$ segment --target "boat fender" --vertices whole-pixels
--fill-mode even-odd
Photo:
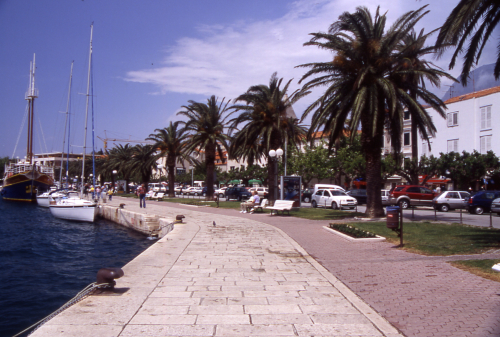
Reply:
[[[97,275],[96,282],[101,288],[109,289],[107,290],[113,290],[116,283],[114,280],[124,276],[124,271],[120,268],[102,268],[98,271]]]

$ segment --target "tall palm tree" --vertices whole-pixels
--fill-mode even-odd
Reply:
[[[283,89],[280,89],[283,79],[278,79],[277,73],[273,73],[270,79],[269,85],[260,85],[252,86],[234,101],[246,103],[231,106],[239,115],[231,121],[231,130],[237,130],[240,124],[244,124],[240,131],[236,132],[233,142],[233,149],[244,149],[240,151],[233,151],[231,155],[252,161],[265,155],[268,163],[268,176],[270,196],[270,200],[276,200],[274,193],[275,182],[273,178],[277,173],[268,156],[269,151],[282,148],[287,141],[289,146],[297,146],[302,140],[306,132],[305,128],[297,123],[295,118],[287,116],[287,112],[298,99],[309,93],[305,91],[295,91],[288,98],[287,93],[291,80],[287,82]]]
[[[126,181],[125,188],[125,193],[129,193],[129,185],[132,173],[132,168],[130,162],[132,159],[134,148],[127,143],[126,145],[119,144],[113,148],[109,152],[109,160],[108,164],[111,170],[117,170],[117,174],[122,177]]]
[[[166,165],[168,169],[169,193],[169,197],[175,197],[174,185],[175,183],[175,165],[177,161],[181,162],[183,160],[189,160],[189,157],[185,151],[186,147],[185,143],[188,138],[188,134],[183,129],[178,129],[180,121],[173,122],[175,123],[170,122],[169,126],[162,129],[155,129],[156,134],[152,134],[146,139],[155,141],[153,147],[159,150],[161,157],[166,156]]]
[[[131,174],[134,174],[140,177],[141,183],[144,183],[147,189],[152,176],[152,171],[157,168],[156,166],[156,162],[158,158],[157,151],[152,145],[146,145],[138,144],[132,148],[132,155],[128,165],[131,170]]]
[[[461,76],[461,82],[465,87],[471,68],[477,63],[486,44],[497,25],[500,20],[500,2],[493,0],[461,0],[452,11],[441,28],[436,43],[437,47],[444,47],[448,44],[456,45],[456,49],[449,64],[451,70],[455,65],[458,55],[464,51],[464,45],[470,40],[464,55],[464,61]],[[499,51],[494,70],[495,79],[500,79],[500,53]],[[500,43],[497,48],[500,52]]]
[[[409,107],[417,112],[427,130],[436,131],[432,121],[421,104],[409,95],[407,86],[403,87],[397,77],[416,71],[411,69],[400,69],[401,53],[397,47],[413,28],[420,18],[426,14],[424,6],[418,10],[409,12],[398,18],[387,32],[385,28],[386,17],[377,10],[373,19],[367,7],[358,7],[355,13],[344,12],[330,27],[328,33],[312,33],[313,38],[304,45],[312,45],[336,53],[332,61],[299,65],[303,67],[310,68],[302,78],[300,82],[315,76],[303,85],[303,90],[307,91],[316,87],[326,87],[325,92],[305,110],[302,119],[313,112],[309,137],[321,128],[329,137],[329,149],[335,146],[335,141],[341,137],[347,124],[348,133],[354,138],[357,130],[361,128],[361,143],[366,162],[367,193],[368,197],[366,214],[370,217],[383,216],[384,212],[382,207],[380,191],[381,187],[381,154],[385,126],[388,125],[395,151],[399,152],[401,143],[400,139],[404,115],[404,108]],[[440,99],[422,87],[415,87],[418,96],[444,116],[444,105]]]
[[[216,153],[218,153],[219,158],[223,158],[223,152],[229,148],[228,142],[229,138],[224,129],[227,123],[226,119],[232,114],[228,112],[227,107],[230,101],[224,102],[224,98],[219,104],[217,99],[213,94],[207,101],[207,103],[200,103],[190,100],[188,106],[182,106],[184,110],[177,113],[177,115],[184,115],[189,119],[185,122],[179,122],[185,125],[182,131],[190,133],[189,137],[186,144],[186,153],[192,153],[196,151],[205,151],[205,160],[207,171],[206,185],[207,187],[207,198],[211,197],[214,192],[214,183],[215,161]]]
[[[400,42],[398,46],[399,58],[400,62],[397,68],[398,72],[395,72],[392,76],[395,81],[398,81],[401,88],[405,89],[415,102],[419,97],[418,87],[426,88],[426,80],[434,86],[439,86],[440,82],[440,77],[443,76],[455,81],[457,80],[440,69],[424,57],[431,54],[437,54],[441,49],[433,45],[425,46],[427,38],[438,30],[425,34],[423,28],[418,35],[414,30],[410,31]],[[414,105],[410,104],[406,106],[411,118],[411,137],[412,159],[412,166],[417,168],[419,159],[418,150],[418,136],[420,131],[422,138],[428,140],[428,134],[430,130],[426,129],[427,125],[425,121],[429,117],[420,115],[419,109],[415,109]],[[410,176],[410,184],[419,184],[419,171],[415,168]]]

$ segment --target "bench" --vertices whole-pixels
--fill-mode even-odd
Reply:
[[[289,215],[289,211],[292,209],[294,201],[292,200],[276,200],[273,206],[269,207],[267,207],[265,208],[271,210],[271,215],[273,215],[273,211],[276,211],[276,214],[279,215],[279,211],[281,211],[283,215],[285,210],[286,211],[287,211]]]
[[[161,192],[157,192],[150,198],[154,200],[161,201],[163,198],[165,193]]]
[[[268,203],[268,201],[267,199],[263,199],[260,204],[260,205],[255,206],[250,210],[254,212],[260,210],[262,213],[263,211],[263,209],[267,207]]]

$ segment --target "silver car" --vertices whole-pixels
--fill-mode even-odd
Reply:
[[[500,214],[500,198],[496,198],[498,199],[494,199],[491,205],[491,212],[496,212],[499,216]]]
[[[464,209],[466,203],[470,197],[470,193],[465,191],[445,191],[435,198],[433,200],[433,207],[438,210],[445,212],[455,209]]]
[[[381,189],[381,193],[382,205],[385,206],[390,205],[389,195],[390,190],[387,190],[383,189],[382,191]]]

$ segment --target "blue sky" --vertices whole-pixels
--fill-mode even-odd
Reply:
[[[24,97],[28,83],[30,62],[36,52],[36,86],[40,94],[35,104],[36,119],[35,153],[61,150],[71,61],[74,61],[71,115],[72,152],[82,152],[86,86],[90,25],[94,23],[93,55],[94,67],[94,94],[95,128],[97,136],[113,138],[143,140],[157,128],[166,127],[170,121],[178,120],[176,114],[189,100],[204,101],[211,95],[231,99],[246,91],[251,85],[268,83],[271,73],[276,72],[287,81],[293,78],[292,90],[299,88],[297,83],[305,70],[293,68],[299,64],[328,60],[332,55],[312,47],[302,47],[311,32],[326,31],[343,11],[354,11],[357,6],[366,5],[374,14],[377,5],[381,5],[381,12],[388,11],[389,22],[405,12],[425,5],[423,1],[407,0],[354,1],[342,0],[292,1],[282,0],[263,1],[207,0],[172,1],[162,0],[30,0],[0,0],[0,156],[25,157],[26,126],[16,145],[26,107]],[[431,13],[425,17],[419,27],[429,31],[440,26],[458,0],[443,0],[429,5]],[[315,92],[294,106],[295,111],[299,117],[309,102],[321,92]],[[485,51],[480,64],[492,63],[495,45]],[[447,54],[435,64],[447,69]],[[435,90],[441,97],[448,87]],[[97,150],[103,147],[102,141],[96,139]],[[449,72],[456,76],[460,72],[458,68]]]

